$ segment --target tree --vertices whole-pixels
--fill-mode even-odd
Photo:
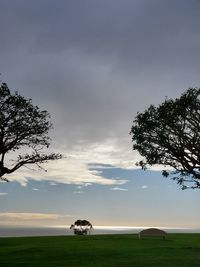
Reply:
[[[11,94],[11,93],[6,83],[2,83],[0,87],[0,180],[8,181],[7,178],[3,177],[4,175],[12,173],[27,164],[37,164],[40,168],[40,164],[50,160],[54,160],[62,158],[62,155],[53,153],[49,154],[44,153],[44,149],[49,147],[50,143],[50,139],[48,135],[49,130],[52,128],[52,124],[49,120],[51,115],[46,111],[40,111],[38,107],[33,105],[31,99],[26,99],[17,93]],[[18,152],[18,150],[24,148],[27,152],[18,154],[17,158],[12,160],[12,164],[8,164],[8,159],[6,162],[6,156],[11,152]]]
[[[73,229],[74,233],[74,234],[79,235],[87,235],[88,231],[89,231],[93,228],[91,223],[89,221],[85,220],[76,220],[78,221],[74,221],[76,222],[70,226],[70,229]]]
[[[168,176],[177,181],[177,182],[183,189],[192,188],[200,189],[200,98],[200,89],[195,88],[191,88],[182,94],[180,98],[172,99],[167,99],[157,107],[152,105],[142,113],[138,113],[133,123],[130,134],[132,135],[133,149],[138,151],[145,158],[136,164],[140,166],[144,169],[149,165],[161,164],[167,167],[172,167],[174,171],[163,170],[163,176],[168,177]]]

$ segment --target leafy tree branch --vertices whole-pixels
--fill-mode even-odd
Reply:
[[[46,111],[41,111],[38,107],[33,105],[31,99],[26,99],[17,93],[11,94],[11,93],[6,83],[2,83],[0,87],[0,180],[7,180],[3,175],[12,173],[27,164],[39,164],[53,160],[61,159],[63,155],[53,153],[49,154],[45,154],[43,150],[49,147],[51,139],[48,135],[49,131],[52,127],[52,123],[50,121],[50,114]],[[19,153],[18,158],[12,161],[16,162],[11,167],[6,164],[6,156],[11,152],[15,152],[23,148],[31,152],[23,154]]]
[[[178,98],[174,99],[167,99],[157,107],[151,105],[148,109],[141,113],[138,113],[133,123],[130,133],[132,135],[133,149],[138,151],[145,159],[136,164],[145,169],[150,165],[151,166],[157,164],[173,167],[174,171],[170,172],[165,170],[162,174],[166,177],[171,176],[183,189],[190,188],[200,189],[200,98],[200,89],[196,88],[190,88]]]

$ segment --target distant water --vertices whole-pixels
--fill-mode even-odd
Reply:
[[[9,227],[1,226],[0,229],[0,237],[12,237],[33,236],[57,236],[70,235],[74,235],[72,230],[70,230],[68,226],[64,227],[65,226],[59,227]],[[110,234],[136,234],[140,232],[140,231],[150,227],[118,227],[112,226],[114,227],[108,226],[99,226],[95,227],[94,225],[94,229],[92,229],[90,233],[91,235]],[[200,233],[200,228],[169,228],[161,227],[159,228],[169,233]]]

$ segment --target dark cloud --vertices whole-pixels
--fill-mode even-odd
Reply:
[[[200,22],[199,13],[200,5],[199,1],[173,0],[164,1],[154,0],[112,0],[108,1],[80,0],[55,1],[51,0],[30,1],[22,0],[0,0],[1,12],[0,20],[1,30],[0,55],[0,70],[11,88],[17,89],[23,94],[32,98],[38,105],[49,110],[52,115],[58,139],[63,142],[65,140],[72,144],[78,140],[87,140],[87,142],[100,141],[109,137],[114,137],[128,136],[131,122],[136,112],[145,108],[152,103],[158,104],[166,95],[174,97],[190,86],[199,86],[200,82],[199,74],[200,60]]]

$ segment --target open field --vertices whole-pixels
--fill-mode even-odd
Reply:
[[[52,266],[57,267],[61,266],[72,267],[80,267],[84,266],[91,267],[139,267],[143,266],[162,267],[187,267],[200,266],[200,234],[168,234],[167,239],[163,240],[158,238],[147,238],[140,240],[137,239],[137,235],[132,235],[108,235],[74,236],[40,237],[6,238],[0,238],[0,266],[3,267],[50,267]]]

